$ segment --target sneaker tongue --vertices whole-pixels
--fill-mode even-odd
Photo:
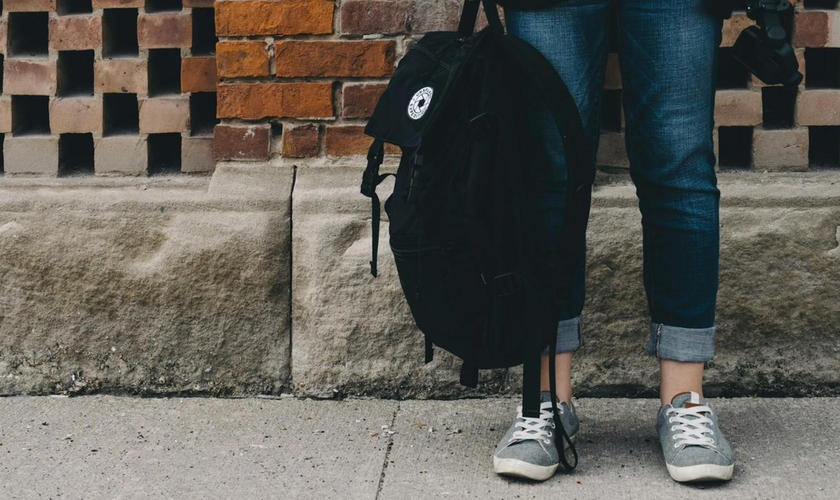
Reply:
[[[550,403],[552,400],[552,396],[550,391],[541,391],[540,395],[541,403]]]
[[[694,392],[685,392],[675,395],[671,402],[671,405],[676,408],[690,408],[700,406],[704,404],[698,393]]]

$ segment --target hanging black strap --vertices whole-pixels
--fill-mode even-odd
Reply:
[[[425,337],[425,363],[427,364],[432,362],[434,357],[434,345],[432,341],[427,334]]]
[[[370,262],[371,269],[371,273],[375,278],[378,272],[377,267],[381,210],[379,198],[375,191],[377,186],[388,177],[395,174],[379,174],[379,169],[384,159],[384,142],[375,138],[370,148],[367,157],[368,161],[366,169],[364,173],[361,188],[361,194],[371,198],[372,204],[372,258]]]
[[[484,5],[485,14],[492,29],[498,33],[504,33],[504,28],[499,17],[495,0],[465,0],[458,30],[459,33],[465,36],[469,36],[473,34],[476,26],[480,3]]]
[[[542,318],[545,313],[538,310],[543,301],[529,300],[523,304],[524,321],[522,325],[524,348],[522,404],[522,416],[529,418],[540,418],[540,384],[541,358],[543,347],[543,336],[538,333],[544,330]],[[526,281],[524,285],[529,288],[533,286]],[[526,297],[532,294],[526,292]]]
[[[476,388],[478,384],[478,375],[479,371],[477,366],[465,360],[462,364],[460,374],[460,381],[461,385],[471,388]]]
[[[556,348],[557,344],[556,335],[554,335],[549,346],[549,368],[550,386],[553,417],[555,425],[555,429],[559,432],[559,437],[555,439],[555,443],[559,458],[562,464],[567,471],[571,471],[575,469],[578,463],[578,456],[575,445],[571,440],[561,420],[556,397],[557,392],[556,381]],[[567,443],[573,458],[573,462],[569,461],[566,455],[565,445]]]

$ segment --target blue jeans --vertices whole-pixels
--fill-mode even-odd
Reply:
[[[721,40],[721,22],[705,12],[702,0],[569,0],[549,9],[524,12],[507,10],[506,21],[509,33],[532,44],[552,63],[566,83],[579,108],[586,133],[595,154],[600,135],[600,111],[607,53],[608,18],[613,7],[618,13],[619,60],[622,78],[627,152],[642,215],[644,282],[651,320],[648,353],[663,359],[690,362],[705,362],[714,358],[715,312],[719,264],[719,192],[714,169],[713,126],[717,49]],[[558,331],[558,352],[572,352],[582,346],[581,317],[584,300],[584,269],[579,270],[574,300],[563,308]],[[564,194],[537,190],[540,215],[551,235],[559,235]],[[560,138],[553,126],[546,126],[546,141],[558,163],[557,173],[565,178],[565,162]]]

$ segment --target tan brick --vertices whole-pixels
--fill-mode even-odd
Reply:
[[[95,61],[94,67],[95,91],[102,93],[129,93],[146,94],[148,90],[148,78],[147,61],[138,59],[106,59]]]
[[[608,53],[605,76],[605,83],[604,88],[608,90],[618,90],[622,88],[622,83],[618,58],[618,54],[614,53]]]
[[[192,17],[186,13],[157,13],[138,16],[138,43],[141,48],[179,48],[190,47],[192,42]]]
[[[45,95],[50,96],[55,95],[57,70],[56,61],[15,60],[6,59],[4,65],[4,81],[3,90],[5,94],[14,95]]]
[[[367,118],[371,116],[379,99],[384,91],[388,86],[384,84],[345,84],[343,88],[343,108],[342,115],[349,118]]]
[[[730,19],[724,21],[723,26],[721,47],[731,47],[746,27],[756,24],[743,12],[735,12]]]
[[[264,161],[270,159],[271,127],[267,124],[255,124],[253,125],[216,125],[214,133],[214,155],[217,161],[240,160]]]
[[[717,126],[753,126],[761,124],[763,119],[762,114],[762,98],[761,93],[747,90],[722,90],[717,92],[715,106],[715,122]]]
[[[325,152],[328,156],[335,157],[358,155],[366,155],[373,139],[365,135],[363,126],[333,126],[326,128],[324,136],[324,146]],[[386,154],[399,154],[400,150],[396,147],[386,143]]]
[[[753,161],[755,169],[773,171],[800,171],[807,170],[809,162],[809,136],[807,128],[774,130],[764,130],[756,127],[753,134]]]
[[[796,123],[801,126],[840,126],[840,89],[816,89],[814,90],[807,90],[800,92],[797,99],[796,114]]]
[[[218,94],[218,118],[262,119],[271,117],[310,118],[330,118],[334,117],[332,98],[332,85],[328,83],[250,83],[246,84],[221,84],[217,86]]]
[[[283,133],[283,142],[282,153],[284,157],[295,158],[314,157],[319,155],[319,127],[311,124],[301,126],[284,128]]]
[[[4,161],[4,167],[6,174],[28,174],[52,176],[56,176],[58,172],[59,153],[59,135],[50,136],[34,136],[6,137],[3,147]]]
[[[216,31],[219,36],[285,35],[317,34],[329,34],[333,32],[333,18],[334,2],[330,0],[290,0],[278,1],[265,0],[261,1],[216,1]]]
[[[7,53],[7,44],[8,24],[7,20],[7,18],[0,19],[0,53],[5,54]]]
[[[188,97],[159,98],[139,100],[139,121],[140,133],[147,134],[184,132],[189,130],[190,122],[190,109]]]
[[[625,138],[625,134],[618,132],[606,132],[602,133],[597,154],[596,164],[610,167],[629,168],[629,161],[627,157]]]
[[[53,12],[56,8],[56,0],[5,0],[3,3],[3,10],[10,12],[23,12],[46,11]]]
[[[83,50],[94,49],[102,45],[102,29],[100,16],[60,16],[49,19],[49,39],[50,47],[55,50]]]
[[[217,50],[216,59],[218,76],[224,78],[253,77],[268,76],[270,71],[270,60],[265,42],[259,41],[234,41],[232,42],[221,42],[217,44]]]
[[[355,76],[382,77],[390,75],[394,71],[395,51],[395,43],[391,41],[280,41],[275,44],[276,66],[276,75],[282,77],[351,77]]]
[[[12,114],[11,97],[0,97],[0,133],[10,133],[12,129]]]
[[[182,59],[181,68],[181,88],[182,92],[215,92],[217,80],[216,65],[216,61],[214,57],[189,57]]]
[[[213,137],[184,137],[182,140],[182,160],[181,171],[185,173],[208,172],[212,172],[215,167]]]
[[[53,134],[76,133],[97,133],[102,132],[103,124],[103,102],[101,97],[75,97],[71,98],[59,98],[51,100],[50,107],[50,129]]]
[[[143,136],[115,136],[103,137],[95,140],[94,151],[95,174],[118,174],[139,175],[147,172],[148,156],[147,139]]]
[[[94,9],[115,8],[140,8],[144,6],[145,0],[92,0],[92,5]]]

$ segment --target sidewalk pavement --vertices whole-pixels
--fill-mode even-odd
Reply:
[[[840,398],[810,399],[719,399],[712,402],[738,458],[734,481],[721,485],[684,486],[670,480],[663,464],[654,428],[657,400],[585,399],[577,401],[583,427],[578,437],[579,467],[573,474],[560,474],[542,484],[499,478],[492,473],[492,451],[514,417],[517,399],[493,399],[446,401],[405,401],[373,400],[315,401],[290,398],[268,399],[143,398],[101,396],[0,398],[0,498],[5,499],[318,499],[414,500],[419,499],[670,499],[689,494],[692,499],[840,499]]]

